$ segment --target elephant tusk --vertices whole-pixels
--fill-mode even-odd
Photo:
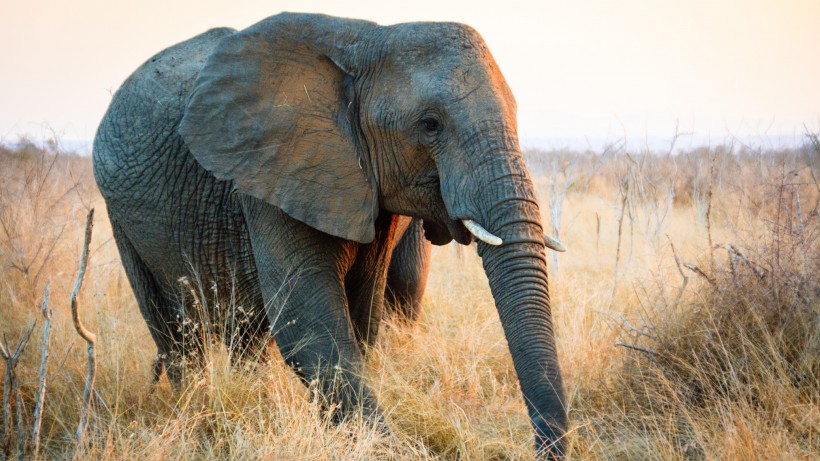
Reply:
[[[546,234],[544,234],[543,237],[545,246],[548,248],[558,252],[566,252],[566,247],[562,243],[554,239]]]
[[[503,242],[500,238],[492,234],[484,228],[479,224],[474,221],[467,219],[462,219],[462,222],[467,229],[478,239],[490,245],[497,246],[502,244]]]

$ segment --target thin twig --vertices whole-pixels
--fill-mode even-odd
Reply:
[[[799,187],[795,184],[793,187],[793,195],[795,200],[796,210],[796,214],[798,221],[798,230],[799,234],[802,238],[804,227],[803,223],[801,207],[799,191]]]
[[[620,319],[624,325],[631,331],[640,336],[644,336],[657,341],[657,337],[650,334],[631,325],[629,321],[623,316],[621,316]]]
[[[643,353],[650,360],[659,365],[660,365],[660,359],[668,362],[672,362],[676,364],[680,364],[681,360],[675,357],[646,348],[627,343],[621,342],[619,341],[615,343],[615,347],[621,347]]]
[[[676,119],[675,125],[675,129],[674,134],[670,142],[670,145],[666,156],[671,156],[673,152],[677,142],[680,137],[687,136],[692,136],[695,132],[679,132],[679,119]]]
[[[78,447],[82,439],[87,422],[91,398],[93,394],[96,366],[95,346],[96,342],[96,336],[85,328],[80,318],[77,302],[77,298],[82,285],[83,279],[87,265],[88,253],[93,227],[93,220],[94,210],[92,207],[88,212],[85,230],[85,238],[77,278],[70,299],[72,318],[75,328],[79,335],[87,342],[88,366],[82,404],[80,411],[80,421],[75,436]]]
[[[740,250],[733,244],[730,243],[725,245],[725,250],[729,253],[730,259],[730,263],[734,260],[738,260],[744,263],[751,270],[762,280],[765,279],[766,275],[765,271],[764,271],[759,268],[740,252]],[[731,265],[734,266],[733,262]]]
[[[675,248],[674,243],[672,243],[670,238],[670,246],[673,253],[673,256],[680,274],[685,282],[688,281],[688,277],[683,270],[682,265],[682,263],[679,257]],[[669,238],[668,235],[667,238]]]
[[[4,360],[5,364],[5,372],[3,394],[3,419],[5,439],[3,446],[3,459],[8,459],[10,454],[11,446],[11,431],[10,420],[11,416],[10,399],[12,371],[13,369],[10,362],[11,355],[3,343],[0,343],[0,354]]]
[[[678,290],[675,303],[677,305],[680,301],[684,293],[689,281],[689,278],[683,270],[682,262],[679,257],[674,245],[667,235],[673,255],[677,268],[683,280],[681,285]]]
[[[626,343],[622,342],[616,342],[615,345],[617,347],[622,347],[630,349],[644,353],[654,357],[655,356],[661,356],[661,354],[651,350],[641,347]]]
[[[18,450],[18,461],[24,461],[24,437],[23,426],[22,405],[22,401],[19,388],[19,383],[14,368],[16,365],[16,358],[12,367],[11,381],[12,385],[12,391],[15,396],[16,418],[17,428]],[[26,343],[33,329],[34,325],[33,325],[25,339]]]
[[[40,437],[40,433],[46,388],[46,374],[48,358],[48,349],[50,337],[50,331],[51,311],[48,307],[49,292],[50,280],[45,285],[45,291],[41,310],[44,318],[43,343],[41,353],[40,375],[34,417],[34,421],[32,433],[33,452],[32,459],[36,461],[39,453]]]
[[[5,459],[9,458],[11,447],[11,428],[10,420],[11,416],[10,399],[10,393],[14,394],[16,413],[16,417],[18,440],[18,459],[22,461],[24,457],[24,437],[22,429],[22,403],[15,372],[15,368],[18,360],[21,354],[25,348],[36,324],[35,321],[21,339],[13,353],[9,346],[6,338],[3,334],[3,341],[0,345],[0,354],[4,360],[6,365],[6,371],[4,385],[4,429],[6,436],[4,447],[4,455]]]
[[[706,222],[708,242],[710,254],[710,266],[713,270],[715,266],[712,235],[711,224],[711,218],[712,200],[714,185],[715,167],[717,155],[717,150],[714,151],[710,168],[709,183],[709,189],[707,195],[707,199]]]
[[[597,211],[596,213],[595,211],[596,223],[596,254],[599,250],[600,237],[601,221],[600,216]]]
[[[688,269],[698,275],[702,277],[709,282],[713,286],[717,287],[717,283],[708,275],[704,271],[694,264],[687,263],[682,264]]]
[[[618,270],[619,266],[620,258],[622,235],[622,226],[628,200],[629,188],[629,182],[628,177],[624,176],[619,192],[622,194],[622,200],[620,212],[618,219],[618,223],[617,232],[618,236],[616,248],[616,252],[614,272],[614,280],[612,296],[612,303],[614,303],[615,297],[617,290],[619,274]]]

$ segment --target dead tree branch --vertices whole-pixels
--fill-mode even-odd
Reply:
[[[656,352],[642,347],[641,347],[626,343],[622,342],[616,342],[615,345],[617,347],[622,347],[640,352],[647,354],[653,357],[661,355]]]
[[[746,257],[740,251],[734,244],[729,243],[724,246],[729,256],[730,267],[733,277],[736,277],[737,261],[741,262],[747,266],[754,274],[762,280],[766,279],[766,275],[765,271],[759,268]]]
[[[4,384],[3,402],[4,414],[4,429],[6,436],[4,447],[4,458],[8,460],[11,450],[11,409],[10,394],[13,393],[16,410],[16,419],[18,439],[18,459],[22,461],[24,454],[24,440],[22,428],[23,424],[22,419],[22,403],[15,372],[18,359],[25,348],[36,324],[35,321],[21,339],[13,353],[7,341],[5,335],[3,335],[3,341],[0,345],[0,353],[5,362],[6,370]]]
[[[619,192],[621,195],[621,205],[620,212],[618,216],[618,222],[617,233],[618,237],[617,241],[614,272],[614,279],[612,295],[612,304],[614,302],[617,291],[619,274],[619,267],[621,247],[623,224],[629,197],[629,179],[627,175],[625,175],[622,180]]]
[[[682,264],[688,269],[698,275],[702,277],[713,286],[717,287],[717,283],[707,274],[701,269],[697,265],[689,263]]]
[[[621,316],[620,319],[623,324],[626,328],[634,333],[639,336],[644,336],[653,340],[657,340],[657,338],[653,335],[635,327],[623,316]]]
[[[50,331],[51,311],[48,307],[50,280],[46,284],[41,311],[44,318],[43,341],[41,353],[41,358],[39,382],[34,417],[32,436],[33,450],[32,459],[36,461],[39,453],[40,437],[40,433],[46,388],[46,374],[48,358],[48,349],[50,337]]]
[[[96,335],[87,330],[81,321],[78,308],[77,300],[82,284],[87,264],[89,249],[93,227],[93,220],[94,210],[93,208],[88,211],[85,230],[85,236],[77,278],[71,294],[70,301],[73,322],[76,330],[81,337],[86,341],[87,345],[88,365],[82,404],[80,411],[80,421],[75,436],[76,441],[79,446],[87,424],[91,398],[93,394],[93,390],[96,368],[96,357],[95,353]]]
[[[687,285],[689,281],[689,278],[683,270],[683,266],[674,245],[667,235],[667,239],[670,241],[670,245],[677,268],[681,276],[683,281],[681,285],[678,290],[675,303],[677,305],[680,301],[685,291]]]
[[[691,131],[687,132],[680,132],[680,126],[679,119],[676,119],[675,126],[674,134],[670,142],[670,146],[667,152],[667,156],[671,156],[678,141],[681,137],[686,136],[691,136],[695,133]]]
[[[717,161],[717,150],[713,154],[710,168],[709,179],[709,189],[707,195],[706,223],[708,243],[710,254],[710,268],[714,271],[715,265],[713,245],[711,223],[712,199],[714,186],[716,159]]]
[[[3,394],[3,419],[5,439],[3,446],[3,459],[8,459],[10,454],[11,446],[11,422],[10,424],[11,414],[10,400],[12,373],[13,369],[10,362],[10,355],[5,346],[0,342],[0,354],[4,360],[5,364],[5,372]]]

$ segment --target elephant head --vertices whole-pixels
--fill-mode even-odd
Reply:
[[[221,40],[194,84],[179,130],[195,158],[218,178],[233,181],[237,190],[274,204],[293,217],[328,234],[366,244],[374,239],[374,221],[381,211],[423,218],[426,237],[435,244],[470,243],[474,234],[479,238],[478,248],[501,319],[535,433],[537,449],[561,454],[566,421],[561,378],[555,347],[540,213],[532,182],[522,156],[517,137],[516,102],[488,48],[477,32],[465,25],[450,23],[415,23],[381,26],[369,22],[314,15],[280,14]]]

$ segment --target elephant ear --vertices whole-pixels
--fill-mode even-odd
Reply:
[[[316,15],[283,14],[268,19],[222,40],[209,58],[196,80],[178,131],[197,161],[218,179],[232,181],[237,190],[275,205],[292,217],[328,234],[364,243],[373,241],[377,201],[369,160],[358,143],[350,76],[340,67],[349,57],[344,55],[362,32],[375,24]]]

